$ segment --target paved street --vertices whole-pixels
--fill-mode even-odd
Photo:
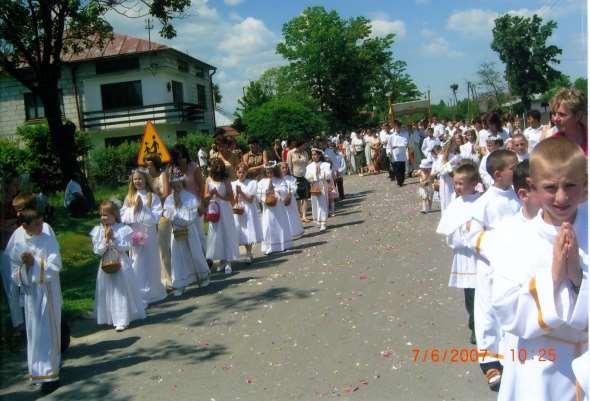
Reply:
[[[332,400],[368,401],[389,400],[495,400],[495,394],[489,391],[476,362],[451,362],[451,349],[474,348],[469,343],[462,291],[447,288],[451,255],[442,238],[433,233],[440,216],[438,212],[423,216],[418,212],[415,179],[400,189],[383,175],[367,177],[346,177],[345,182],[346,199],[339,204],[337,216],[329,221],[328,231],[321,233],[311,224],[291,252],[259,258],[253,266],[237,265],[237,273],[229,277],[215,275],[211,286],[203,290],[193,288],[180,298],[171,297],[148,310],[148,319],[119,334],[111,329],[99,330],[91,319],[75,323],[71,349],[66,353],[62,373],[62,387],[45,399],[51,400],[168,401],[290,400],[305,401]],[[36,392],[26,381],[24,354],[3,363],[0,399],[14,401],[35,399]],[[433,348],[448,350],[445,362],[433,363],[429,354],[423,363],[424,352]],[[414,363],[412,349],[419,349],[419,361]]]

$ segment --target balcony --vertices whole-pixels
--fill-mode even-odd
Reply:
[[[83,121],[82,125],[84,129],[103,130],[139,126],[144,125],[149,119],[155,123],[176,123],[187,122],[198,123],[204,121],[204,111],[201,105],[189,103],[163,103],[158,104],[105,111],[91,111],[83,113]]]

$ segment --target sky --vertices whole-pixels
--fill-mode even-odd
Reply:
[[[157,26],[152,32],[152,41],[168,45],[218,68],[213,81],[219,84],[223,98],[221,106],[226,112],[233,113],[244,88],[249,81],[258,79],[266,69],[287,63],[276,52],[276,45],[282,40],[282,26],[310,6],[322,6],[330,11],[335,10],[344,18],[364,16],[371,21],[372,34],[378,36],[395,33],[395,42],[391,48],[394,58],[407,62],[407,71],[422,92],[431,91],[432,103],[451,100],[450,84],[459,84],[458,98],[467,97],[467,81],[477,82],[477,68],[484,62],[496,62],[497,69],[504,72],[504,66],[490,47],[494,18],[506,13],[530,17],[536,13],[546,20],[551,19],[559,24],[549,42],[562,48],[561,63],[554,67],[574,79],[587,76],[587,6],[585,0],[367,0],[360,1],[344,0],[301,1],[289,0],[192,0],[191,7],[183,18],[173,22],[178,34],[173,40],[165,40],[157,34]],[[148,39],[144,18],[128,18],[112,12],[107,17],[115,32]],[[138,11],[131,10],[131,15]]]

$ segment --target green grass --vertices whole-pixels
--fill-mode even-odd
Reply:
[[[56,234],[60,247],[62,259],[62,270],[60,275],[63,299],[63,312],[69,319],[81,316],[93,309],[96,277],[99,262],[99,258],[92,252],[92,245],[89,234],[93,227],[99,223],[98,211],[94,211],[86,218],[70,218],[63,207],[63,193],[50,196],[50,203],[55,209],[55,216],[52,226]],[[122,200],[126,193],[126,184],[118,187],[100,187],[94,192],[97,203],[114,195]]]

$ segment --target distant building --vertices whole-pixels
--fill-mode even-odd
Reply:
[[[147,120],[152,120],[164,140],[172,142],[189,132],[202,131],[213,133],[215,126],[215,114],[211,78],[217,68],[170,47],[125,35],[114,34],[112,40],[102,49],[92,48],[75,55],[64,55],[63,60],[62,75],[60,83],[62,112],[65,118],[74,122],[79,129],[88,132],[94,147],[113,145],[140,137],[143,132],[142,128]],[[29,90],[12,77],[0,72],[0,138],[14,135],[19,125],[42,121],[45,115],[43,106],[39,98],[31,94]]]

